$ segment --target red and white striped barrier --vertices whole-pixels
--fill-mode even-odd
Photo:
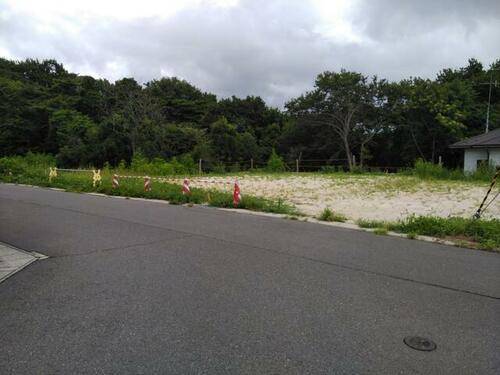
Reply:
[[[239,205],[241,201],[241,193],[239,185],[237,181],[235,181],[234,186],[233,197],[233,201],[234,205]]]
[[[144,179],[144,191],[146,192],[151,191],[151,178],[149,176],[145,176]]]
[[[188,179],[184,179],[182,187],[182,190],[181,190],[184,195],[190,195],[191,193],[191,191],[189,185],[189,181]]]
[[[114,174],[112,178],[112,187],[115,189],[119,187],[119,176],[116,174]]]

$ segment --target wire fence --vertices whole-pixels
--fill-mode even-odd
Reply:
[[[266,162],[257,162],[252,159],[248,160],[233,162],[215,162],[199,159],[196,168],[190,167],[186,167],[186,171],[177,174],[201,175],[208,173],[220,174],[244,172],[277,172],[281,171],[288,172],[315,172],[324,173],[345,172],[354,171],[349,168],[347,159],[309,159],[290,161],[285,161],[283,165],[283,170],[272,170]],[[408,166],[363,166],[357,165],[353,168],[355,172],[383,173],[397,173],[408,169]],[[135,171],[129,168],[126,168],[120,171],[123,176],[132,178],[142,176],[146,174],[156,175],[152,171],[144,170]],[[83,172],[92,173],[95,169],[84,168],[80,169],[64,168],[56,168],[61,172]],[[117,170],[120,168],[116,168],[112,170]],[[127,176],[122,174],[126,172]]]
[[[346,172],[350,171],[347,159],[297,159],[293,161],[284,161],[284,167],[285,171],[290,172]],[[218,162],[214,163],[200,159],[198,162],[198,173],[201,174],[209,172],[222,173],[227,173],[245,171],[264,171],[270,169],[266,162],[257,162],[252,159],[230,163],[226,162]],[[372,172],[395,173],[409,168],[403,165],[395,166],[369,166],[356,164],[354,169],[359,172]]]

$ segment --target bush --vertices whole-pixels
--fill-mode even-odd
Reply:
[[[131,170],[140,173],[155,176],[178,175],[187,175],[194,174],[196,170],[196,166],[189,154],[183,155],[178,160],[175,156],[168,162],[161,158],[155,158],[150,161],[139,151],[133,155],[131,166]],[[120,166],[118,169],[122,169]]]
[[[274,149],[273,149],[271,154],[268,160],[266,169],[271,172],[282,172],[286,171],[287,168],[285,163],[282,158],[278,155]]]
[[[432,179],[465,180],[492,181],[491,180],[495,174],[495,167],[487,163],[481,164],[475,172],[466,174],[460,169],[449,170],[441,165],[424,161],[421,159],[417,159],[413,169],[409,173],[423,179]]]
[[[327,207],[322,212],[318,217],[318,220],[332,222],[345,222],[347,219],[344,215],[337,213],[334,212]]]
[[[47,167],[54,166],[55,164],[55,157],[51,155],[47,154],[40,154],[28,152],[24,157],[23,159],[24,163],[30,166],[35,167],[42,167],[46,168]]]
[[[0,159],[0,172],[1,174],[10,175],[18,175],[24,173],[25,170],[23,161],[21,158],[17,157],[3,157],[1,158]]]
[[[446,169],[442,165],[429,162],[427,162],[421,159],[417,159],[414,166],[414,171],[415,175],[419,177],[424,179],[433,178],[446,178],[449,176]]]
[[[387,235],[388,233],[388,229],[386,228],[375,228],[373,232],[374,234],[381,235]]]
[[[475,172],[474,172],[468,176],[468,177],[472,179],[477,180],[491,181],[493,178],[496,172],[496,168],[492,165],[488,163],[481,163]]]
[[[148,174],[164,176],[165,175],[171,175],[175,174],[175,167],[172,163],[168,163],[164,160],[160,158],[154,158],[150,163],[143,166],[144,172],[148,173]]]
[[[395,229],[405,233],[411,233],[441,237],[452,237],[463,236],[473,241],[478,242],[486,248],[500,248],[500,220],[496,219],[487,220],[457,217],[450,217],[446,218],[425,216],[411,216],[396,225]]]
[[[235,163],[233,164],[229,167],[229,171],[232,173],[237,173],[241,171],[241,168],[239,163]]]
[[[32,174],[33,170],[46,169],[50,167],[55,166],[55,159],[52,155],[38,154],[33,153],[29,152],[24,156],[16,156],[4,157],[0,158],[0,174],[9,175],[13,175]]]
[[[350,173],[357,174],[362,174],[367,172],[367,171],[364,167],[358,166],[353,166],[351,170],[350,169]]]
[[[360,219],[356,221],[356,223],[357,225],[362,228],[382,228],[387,227],[388,223],[383,221],[373,220]]]
[[[226,173],[226,169],[223,163],[217,162],[218,163],[214,163],[211,169],[212,172],[218,174],[224,174]]]
[[[135,152],[132,158],[130,167],[133,171],[138,172],[148,172],[147,170],[149,166],[149,164],[148,160],[139,149],[137,152]]]
[[[333,173],[337,172],[337,168],[334,166],[321,166],[320,169],[320,173],[325,173],[325,174],[329,173]]]
[[[198,166],[194,161],[192,155],[188,153],[188,154],[181,155],[179,158],[179,161],[183,168],[183,173],[193,175],[191,174],[196,174],[198,170]]]

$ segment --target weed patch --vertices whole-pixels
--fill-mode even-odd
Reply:
[[[338,213],[336,213],[328,208],[325,208],[318,217],[318,220],[330,222],[344,222],[348,219],[343,215]]]
[[[375,228],[373,232],[374,234],[381,235],[387,235],[388,233],[388,232],[387,228]]]

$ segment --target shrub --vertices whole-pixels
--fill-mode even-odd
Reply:
[[[191,174],[195,174],[198,170],[198,166],[194,161],[192,155],[188,153],[180,156],[179,159],[180,164],[183,166],[183,173],[193,175]]]
[[[235,163],[233,164],[229,167],[229,171],[232,173],[237,173],[241,171],[241,168],[239,163]]]
[[[487,220],[457,217],[448,217],[448,218],[424,216],[410,216],[395,226],[396,230],[407,233],[413,233],[441,237],[451,236],[449,237],[463,236],[481,244],[488,248],[500,248],[500,220],[496,219]]]
[[[351,170],[350,169],[350,173],[357,174],[362,174],[367,172],[367,171],[364,167],[358,166],[353,166]]]
[[[429,162],[427,162],[421,159],[417,159],[414,166],[414,171],[415,175],[419,177],[424,179],[433,178],[447,178],[448,176],[447,171],[442,165]]]
[[[467,180],[490,181],[493,177],[495,173],[495,167],[487,163],[482,163],[475,172],[464,174],[463,170],[459,169],[455,169],[451,170],[446,168],[441,165],[424,161],[418,158],[412,171],[411,169],[409,173],[423,179],[430,179],[434,178],[437,179],[460,180]]]
[[[196,170],[196,166],[189,154],[183,155],[178,160],[175,156],[168,162],[163,159],[158,157],[153,159],[150,161],[139,151],[132,157],[131,168],[134,172],[158,176],[175,175],[187,175],[194,174]]]
[[[468,177],[475,180],[479,180],[490,181],[494,176],[496,172],[496,168],[492,165],[488,163],[481,163],[477,169],[475,169],[477,170],[468,176]]]
[[[356,223],[357,225],[362,228],[380,228],[387,227],[387,223],[383,221],[373,220],[360,219],[356,221]]]
[[[318,220],[332,222],[344,222],[348,219],[343,215],[335,212],[331,210],[327,207],[321,213],[318,217]]]
[[[171,175],[175,173],[175,167],[172,163],[168,163],[164,160],[160,158],[155,158],[148,164],[143,166],[143,168],[147,170],[142,170],[142,172],[145,172],[149,174],[156,175],[164,176],[165,175]]]
[[[224,165],[224,164],[217,162],[219,163],[214,163],[211,169],[212,169],[212,172],[218,174],[222,174],[226,173],[226,169]]]
[[[266,169],[271,172],[282,172],[286,171],[286,165],[282,158],[278,155],[274,149],[273,149],[271,154],[267,162],[267,166]]]
[[[386,228],[378,228],[374,229],[373,233],[379,235],[387,235],[388,233],[388,229]]]
[[[140,150],[136,151],[138,152],[135,152],[132,158],[131,164],[130,166],[133,171],[140,172],[147,172],[148,166],[148,161],[146,157],[144,156]]]
[[[412,240],[417,238],[417,234],[415,232],[411,232],[407,234],[407,238],[409,239],[413,239]]]
[[[121,159],[117,167],[117,170],[121,173],[127,169],[127,166],[125,160]]]
[[[47,154],[41,154],[29,152],[23,158],[24,163],[30,166],[37,167],[45,167],[54,166],[55,164],[55,157],[51,155]]]
[[[10,174],[17,175],[24,173],[25,169],[25,167],[22,158],[18,157],[4,157],[0,158],[0,172],[1,174],[10,175]]]
[[[337,170],[338,169],[334,166],[321,166],[320,169],[320,173],[335,173]]]

